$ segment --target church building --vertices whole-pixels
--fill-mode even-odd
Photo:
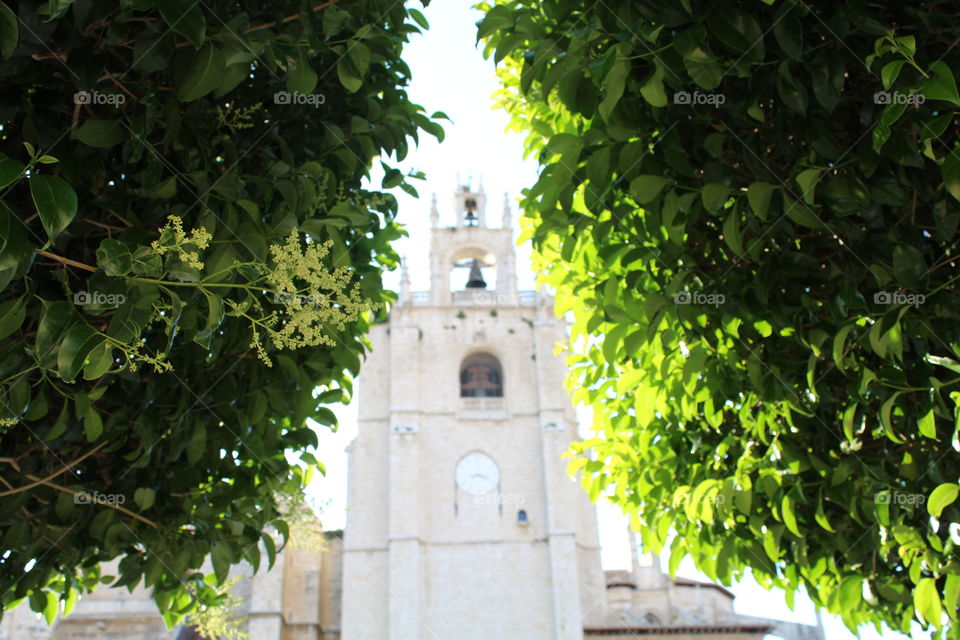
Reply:
[[[372,349],[360,375],[358,435],[350,445],[346,530],[329,535],[325,552],[286,549],[272,570],[244,577],[233,589],[242,601],[237,611],[251,640],[592,640],[669,635],[676,640],[731,640],[775,636],[789,640],[823,640],[823,628],[735,614],[732,593],[718,585],[671,577],[631,538],[632,566],[605,572],[601,565],[596,509],[580,486],[567,472],[563,454],[578,434],[576,417],[564,387],[565,368],[554,347],[566,338],[565,320],[556,317],[547,292],[518,290],[510,207],[505,203],[498,227],[488,224],[485,193],[462,186],[454,193],[455,226],[442,226],[435,198],[430,215],[430,291],[413,291],[405,268],[399,298],[387,321],[371,328]],[[147,591],[104,588],[81,599],[73,613],[46,630],[24,606],[0,621],[0,639],[111,640],[127,639],[184,640],[197,638],[191,628],[166,630]]]

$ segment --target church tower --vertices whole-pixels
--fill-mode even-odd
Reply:
[[[517,290],[510,208],[505,202],[501,227],[488,226],[485,193],[462,186],[454,194],[455,227],[441,227],[435,198],[431,212],[430,291],[412,291],[405,272],[400,297],[387,322],[372,328],[372,353],[363,368],[359,389],[359,434],[349,447],[348,512],[344,538],[342,640],[493,640],[582,640],[584,627],[603,617],[607,599],[600,559],[595,511],[582,490],[566,473],[567,461],[561,457],[577,433],[575,418],[563,385],[565,366],[553,348],[565,339],[565,325],[555,317],[549,295]]]

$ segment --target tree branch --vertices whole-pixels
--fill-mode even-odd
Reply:
[[[36,486],[47,483],[51,479],[59,475],[68,470],[96,452],[108,443],[104,441],[77,459],[65,465],[55,472],[43,479],[37,479],[31,476],[25,476],[35,482],[11,490],[0,492],[0,497],[17,493],[28,490]],[[18,470],[15,458],[0,458],[0,462],[6,462]]]
[[[66,265],[77,267],[92,272],[98,271],[95,267],[82,263],[42,250],[38,250],[37,253],[43,256],[60,262]]]
[[[158,525],[152,521],[132,511],[121,506],[104,501],[94,500],[94,503],[112,508],[148,525],[156,529],[160,529]],[[29,474],[25,476],[29,479],[36,480],[40,484],[74,495],[81,493],[45,480],[39,480]]]
[[[245,29],[245,33],[249,33],[255,31],[270,28],[279,24],[284,24],[306,16],[311,13],[321,10],[338,2],[340,0],[330,0],[317,5],[306,11],[284,17],[283,19],[266,23],[265,23]]]

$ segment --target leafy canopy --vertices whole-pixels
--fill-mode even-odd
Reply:
[[[960,596],[960,430],[960,293],[956,260],[960,206],[960,151],[955,113],[960,104],[954,70],[960,67],[959,28],[946,3],[642,0],[583,3],[566,0],[505,0],[485,7],[478,35],[502,71],[500,100],[541,165],[539,180],[525,192],[525,235],[532,239],[544,281],[557,288],[558,310],[575,316],[569,348],[570,382],[575,400],[593,406],[597,437],[577,445],[571,467],[594,498],[605,492],[631,515],[649,550],[672,546],[671,569],[687,554],[712,578],[729,584],[750,568],[762,584],[785,588],[789,603],[800,588],[852,628],[869,622],[908,632],[913,620],[957,639]]]
[[[394,196],[361,187],[375,157],[402,159],[421,130],[442,138],[442,129],[405,95],[410,73],[400,56],[409,35],[426,26],[422,13],[389,0],[299,1],[64,0],[0,3],[0,440],[4,452],[0,462],[0,611],[25,599],[50,622],[99,582],[150,588],[168,624],[223,600],[229,567],[244,560],[258,568],[264,549],[270,564],[289,533],[286,509],[321,465],[311,453],[318,441],[306,420],[335,428],[336,416],[322,405],[348,399],[366,344],[363,334],[394,296],[382,288],[381,273],[398,263],[390,242],[400,236]],[[400,171],[384,163],[383,188],[398,187],[417,195]],[[119,576],[101,576],[100,563],[119,558]],[[215,573],[205,577],[199,567],[210,558]]]

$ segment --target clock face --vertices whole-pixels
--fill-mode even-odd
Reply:
[[[456,483],[463,491],[475,495],[485,494],[497,488],[500,478],[499,469],[495,461],[485,454],[474,452],[461,459],[456,468]]]

